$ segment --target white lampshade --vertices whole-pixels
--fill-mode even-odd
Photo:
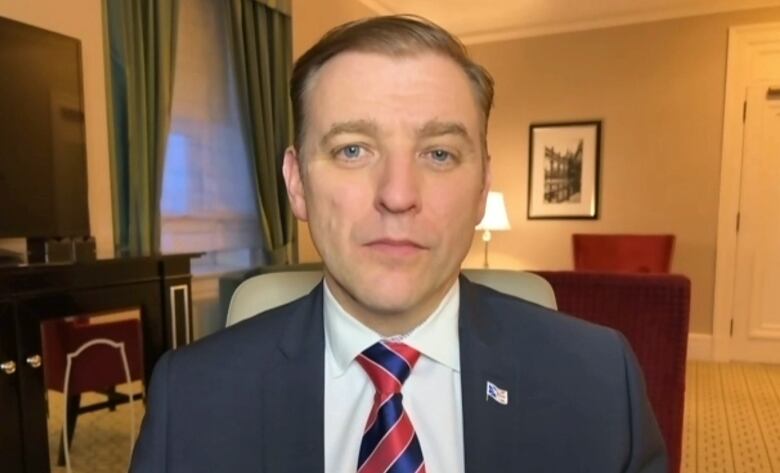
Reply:
[[[511,229],[507,214],[503,193],[490,191],[487,198],[485,214],[481,222],[477,225],[476,230],[507,230]]]

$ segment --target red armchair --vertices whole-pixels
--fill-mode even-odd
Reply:
[[[690,295],[690,282],[685,276],[657,274],[625,274],[569,271],[536,271],[539,275],[548,280],[553,288],[560,311],[622,332],[632,346],[644,374],[649,399],[654,410],[666,443],[669,457],[670,473],[679,472],[681,454]]]
[[[669,273],[671,264],[675,240],[675,235],[639,235],[617,234],[573,234],[574,270],[582,271],[624,272],[637,273]]]

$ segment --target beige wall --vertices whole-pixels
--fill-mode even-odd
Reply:
[[[88,195],[91,230],[97,241],[98,255],[103,256],[113,256],[113,236],[110,179],[108,152],[108,137],[102,21],[101,0],[70,0],[66,2],[59,0],[0,0],[0,16],[1,16],[77,38],[81,41],[87,150],[88,182]]]
[[[494,189],[505,192],[513,230],[494,234],[491,253],[491,267],[523,269],[572,269],[571,233],[579,232],[672,233],[678,236],[673,271],[687,275],[692,281],[691,332],[712,333],[712,319],[721,143],[728,27],[736,25],[780,21],[780,7],[681,19],[581,32],[474,45],[469,48],[475,59],[487,67],[496,79],[496,104],[489,131],[489,144],[493,161]],[[603,121],[600,219],[593,221],[527,221],[528,128],[531,122],[567,121],[596,118]],[[299,0],[294,11],[294,32],[296,57],[323,32],[342,21],[371,14],[355,0],[341,0],[325,7],[319,2]],[[302,224],[299,249],[302,261],[318,261],[306,228]],[[478,234],[463,266],[474,267],[482,264],[482,243]]]
[[[357,0],[292,0],[293,18],[293,52],[294,58],[298,57],[317,41],[323,34],[333,27],[352,20],[374,15],[373,11]]]
[[[491,255],[497,266],[546,269],[568,269],[572,267],[571,233],[580,232],[673,233],[678,237],[672,271],[687,275],[692,281],[691,332],[712,333],[712,318],[719,184],[728,27],[738,25],[780,20],[780,8],[714,15],[473,46],[470,50],[476,60],[486,66],[496,78],[496,105],[489,132],[489,143],[494,165],[494,189],[505,192],[513,230],[495,234]],[[531,122],[575,120],[580,119],[603,119],[600,220],[593,221],[535,221],[526,219],[528,150],[528,128]],[[476,238],[467,264],[478,264],[481,244]]]

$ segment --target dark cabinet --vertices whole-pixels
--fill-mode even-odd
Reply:
[[[12,472],[24,472],[23,464],[21,409],[19,395],[19,377],[16,373],[18,369],[17,362],[16,336],[12,304],[0,302],[0,462]]]
[[[142,329],[144,374],[147,382],[157,360],[168,349],[188,343],[191,339],[190,255],[102,260],[87,263],[0,268],[0,463],[4,473],[48,473],[50,467],[49,434],[47,423],[47,395],[44,374],[41,327],[46,322],[60,318],[132,309],[138,311]]]

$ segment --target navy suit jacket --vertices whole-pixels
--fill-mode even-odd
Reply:
[[[654,473],[667,471],[664,444],[646,395],[641,372],[627,342],[616,331],[582,321],[467,281],[462,276],[459,327],[465,467],[468,473],[509,472],[535,472]],[[323,433],[324,369],[323,289],[321,283],[307,296],[236,325],[162,357],[155,370],[148,395],[147,412],[130,468],[132,473],[241,473],[312,473],[324,471]],[[501,405],[485,395],[488,380],[508,392],[508,405]]]

